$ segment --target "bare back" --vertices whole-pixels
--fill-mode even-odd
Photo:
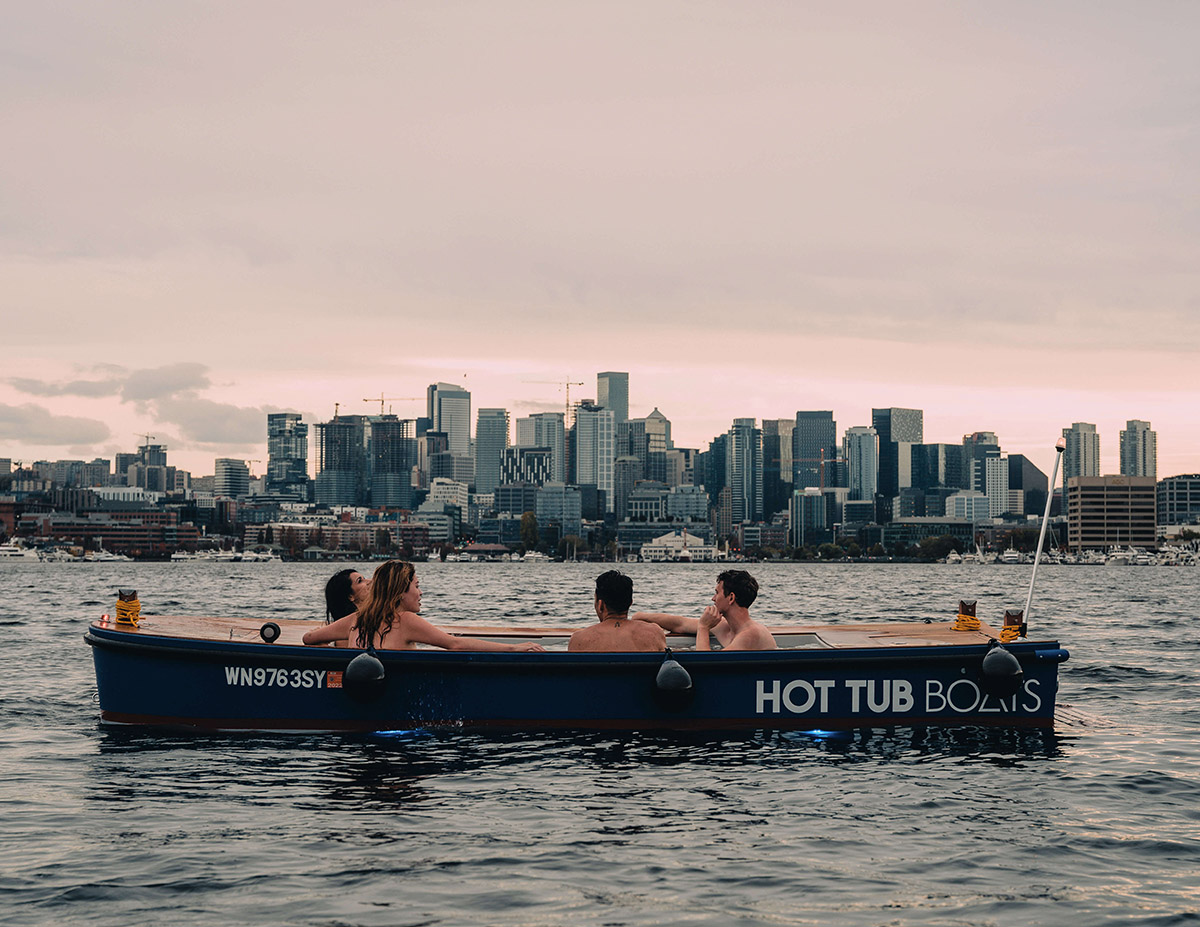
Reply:
[[[649,622],[624,619],[609,619],[574,633],[569,640],[568,650],[574,652],[660,652],[666,649],[666,637],[662,628]]]

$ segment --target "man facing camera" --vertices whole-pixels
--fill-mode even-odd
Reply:
[[[629,577],[617,571],[607,571],[596,579],[594,607],[599,623],[575,632],[569,640],[568,650],[576,652],[645,652],[664,651],[666,647],[665,632],[658,625],[644,621],[632,621],[627,617],[633,596],[633,583]]]
[[[723,650],[772,650],[777,648],[777,643],[767,628],[750,617],[749,607],[757,598],[758,584],[751,574],[743,570],[726,570],[718,576],[712,604],[705,608],[699,619],[660,613],[638,613],[634,615],[635,622],[652,623],[667,631],[680,634],[695,634],[697,651],[712,650],[711,639],[715,638]]]

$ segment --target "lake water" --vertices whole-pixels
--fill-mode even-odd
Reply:
[[[0,924],[575,925],[1055,925],[1196,924],[1200,914],[1200,568],[1041,567],[1030,636],[1058,638],[1073,656],[1060,670],[1060,720],[1054,732],[875,729],[830,736],[767,733],[714,737],[598,733],[483,736],[469,733],[420,733],[401,736],[178,736],[99,727],[90,649],[81,640],[88,622],[112,608],[118,586],[139,588],[144,612],[316,618],[330,564],[36,564],[0,564],[0,623],[8,637],[0,690],[6,722],[0,735]],[[766,622],[953,618],[959,598],[977,598],[980,617],[997,625],[1004,608],[1023,605],[1030,566],[752,565],[763,589],[754,613]],[[436,623],[585,624],[598,564],[420,564],[425,616]],[[698,612],[712,593],[714,567],[634,565],[635,609]]]

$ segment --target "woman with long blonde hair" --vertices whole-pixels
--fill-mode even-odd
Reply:
[[[453,636],[434,626],[420,616],[421,589],[413,565],[404,561],[392,560],[384,563],[376,569],[371,579],[370,595],[366,603],[339,628],[340,621],[309,632],[304,637],[305,644],[318,644],[338,639],[337,635],[347,635],[353,647],[382,649],[412,649],[418,644],[426,644],[448,650],[491,651],[544,651],[542,646],[532,642],[513,644]]]

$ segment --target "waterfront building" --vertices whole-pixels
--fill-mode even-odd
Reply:
[[[760,521],[763,517],[763,481],[762,434],[754,418],[735,418],[727,435],[725,469],[726,486],[730,489],[730,512],[731,524],[747,521]]]
[[[922,540],[947,536],[953,537],[959,550],[973,550],[975,546],[974,527],[971,521],[951,518],[930,516],[903,519],[881,526],[869,526],[863,530],[864,541],[868,546],[878,542],[890,551],[899,546],[906,548],[918,546]]]
[[[266,489],[271,495],[287,496],[302,500],[307,499],[309,478],[308,471],[308,427],[297,412],[267,413],[267,434],[268,464],[266,478]]]
[[[246,460],[222,458],[215,460],[214,469],[214,490],[216,495],[234,499],[248,495],[249,491],[250,473]]]
[[[846,430],[843,440],[843,457],[846,463],[850,493],[848,498],[853,501],[874,501],[877,491],[878,465],[878,435],[874,428],[863,426],[853,426]]]
[[[857,529],[874,522],[876,511],[874,500],[859,500],[847,499],[842,508],[842,535],[852,535]]]
[[[610,410],[614,413],[614,424],[621,424],[629,419],[629,372],[614,372],[610,371],[597,374],[597,405]]]
[[[1120,474],[1132,476],[1145,476],[1156,478],[1157,463],[1156,459],[1157,441],[1156,432],[1152,430],[1148,421],[1128,420],[1126,429],[1120,432]]]
[[[1075,552],[1091,549],[1104,550],[1114,546],[1125,546],[1151,548],[1156,547],[1156,483],[1152,477],[1106,475],[1102,476],[1074,476],[1067,480],[1066,505],[1067,509],[1068,547]]]
[[[471,394],[463,388],[448,383],[435,383],[427,387],[427,413],[431,423],[431,430],[446,433],[449,452],[466,458],[470,456]]]
[[[923,443],[923,410],[891,407],[872,409],[872,425],[878,437],[879,464],[877,490],[878,494],[888,501],[898,495],[900,488],[911,485],[911,445]],[[889,505],[884,508],[885,512],[890,509]]]
[[[944,513],[946,517],[956,519],[964,519],[973,523],[984,521],[990,519],[990,501],[988,496],[976,490],[962,490],[946,498]]]
[[[506,408],[480,408],[478,412],[475,445],[475,488],[478,493],[491,493],[501,481],[501,465],[504,452],[509,446],[509,414]]]
[[[359,415],[334,416],[330,422],[315,424],[317,469],[314,490],[315,501],[320,504],[364,505],[368,500],[367,417]]]
[[[656,536],[640,545],[640,555],[645,562],[715,562],[719,556],[719,551],[717,547],[707,542],[703,537],[691,533],[689,529],[677,529],[669,533]],[[636,538],[631,531],[628,537],[635,544]],[[621,547],[632,547],[632,543]]]
[[[797,411],[795,418],[792,440],[792,490],[799,490],[814,486],[823,490],[826,486],[837,485],[837,447],[836,424],[831,411]]]
[[[614,479],[615,413],[610,409],[606,409],[585,400],[577,407],[573,429],[575,437],[575,483],[581,485],[592,485],[605,494],[605,507],[608,512],[614,512]]]
[[[1196,525],[1200,523],[1200,474],[1187,474],[1165,478],[1157,483],[1156,494],[1157,524],[1163,526]]]

